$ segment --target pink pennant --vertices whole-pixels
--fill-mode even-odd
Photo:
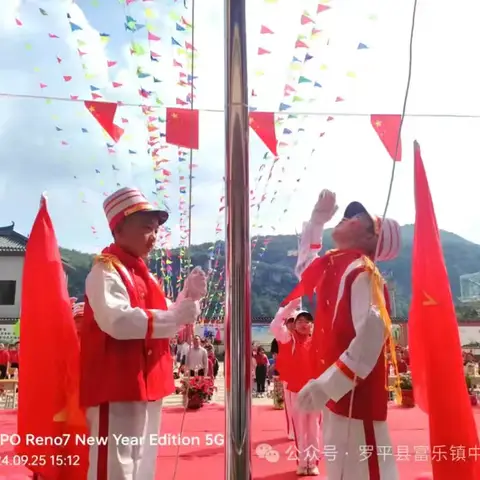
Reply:
[[[330,116],[328,116],[327,119],[327,121],[333,121],[334,119],[334,117]]]
[[[57,62],[58,64],[62,63],[62,59],[61,58],[57,56],[56,59],[57,57]]]
[[[295,48],[308,48],[308,45],[303,42],[304,41],[298,40],[297,40],[295,44]]]
[[[65,146],[68,146],[69,145],[68,142],[64,141],[61,141],[61,144]]]
[[[51,33],[47,34],[49,35],[49,38],[56,39],[60,38],[56,35]]]
[[[73,100],[78,100],[79,98],[79,96],[77,95],[70,95],[70,99]]]
[[[112,67],[118,64],[117,63],[116,61],[107,61],[107,63],[108,67]]]
[[[128,119],[124,118],[121,118],[122,123],[129,123]]]
[[[301,20],[301,24],[303,25],[311,23],[314,23],[312,19],[305,15],[302,15]]]
[[[126,0],[126,5],[130,5],[130,4],[135,2],[135,0]]]
[[[97,99],[101,99],[103,98],[100,94],[94,93],[92,93],[92,99],[97,100]]]
[[[342,102],[345,100],[341,97],[336,97],[335,103],[336,102]]]
[[[155,52],[151,51],[150,52],[151,57],[156,58],[162,57],[161,56],[161,55]]]
[[[16,25],[19,26],[23,26],[23,24],[19,19],[15,19]]]
[[[326,6],[328,5],[319,4],[317,8],[317,14],[320,13],[321,13],[331,8],[332,7]]]
[[[40,88],[42,88],[42,89],[47,87],[47,85],[43,83],[40,83]]]
[[[185,46],[186,50],[195,51],[197,50],[192,46],[194,45],[186,41],[185,42]]]
[[[123,84],[121,83],[116,82],[112,82],[113,89],[114,88],[119,88],[123,86]]]
[[[258,55],[261,55],[270,54],[271,52],[267,50],[262,48],[258,48]]]
[[[274,32],[267,27],[262,25],[261,27],[260,34],[273,34]]]
[[[72,80],[72,76],[63,76],[64,81],[67,82],[71,81]]]
[[[84,52],[79,49],[77,51],[79,56],[81,56],[81,57],[87,54],[85,53],[87,52]]]
[[[161,38],[157,36],[150,32],[148,34],[148,40],[151,41],[160,41],[161,39]]]

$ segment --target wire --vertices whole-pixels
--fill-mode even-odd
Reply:
[[[342,112],[312,111],[308,112],[291,110],[289,111],[268,111],[278,116],[298,115],[301,116],[322,116],[345,117],[370,117],[373,113],[361,112]],[[86,101],[93,101],[89,99],[72,98],[53,96],[47,96],[23,94],[13,94],[0,92],[0,98],[24,99],[58,101],[63,102],[83,103]],[[403,118],[447,118],[470,119],[480,119],[480,114],[432,113],[410,113],[402,115]],[[139,103],[111,102],[109,103],[117,103],[119,107],[129,107],[140,108],[146,105]],[[214,113],[225,113],[223,109],[205,108],[197,109],[199,112]],[[148,107],[154,110],[170,108],[163,106],[153,105]],[[394,115],[397,113],[382,113],[386,115],[390,114]],[[375,114],[382,114],[380,111]]]
[[[409,52],[408,73],[400,124],[397,136],[395,155],[393,162],[388,191],[384,212],[382,218],[382,226],[384,223],[390,202],[394,184],[399,147],[401,143],[401,133],[405,117],[406,117],[406,111],[410,90],[413,66],[413,43],[415,30],[416,16],[418,0],[414,0],[409,43]],[[353,380],[353,386],[350,397],[346,444],[348,446],[350,442],[351,428],[353,409],[354,397],[358,378],[356,374]],[[344,456],[342,464],[340,480],[344,480],[346,458]],[[380,242],[378,242],[374,260],[376,264],[376,258],[379,252]]]

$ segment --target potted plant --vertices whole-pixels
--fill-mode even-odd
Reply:
[[[413,391],[413,385],[411,375],[409,372],[404,374],[400,374],[400,386],[402,399],[401,400],[401,406],[407,408],[411,408],[415,406]]]
[[[183,396],[185,406],[189,409],[198,409],[202,407],[205,402],[210,399],[216,389],[211,378],[195,376],[196,377],[186,377],[181,380],[180,392]]]
[[[466,373],[465,377],[467,388],[472,406],[476,406],[478,402],[477,398],[473,391],[473,386],[472,377]]]
[[[284,409],[285,408],[284,403],[284,391],[283,384],[280,380],[280,377],[274,374],[273,379],[273,386],[274,384],[273,394],[274,408],[280,410]]]

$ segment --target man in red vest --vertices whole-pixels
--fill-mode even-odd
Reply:
[[[307,412],[324,410],[323,432],[328,480],[398,480],[398,473],[386,421],[388,396],[385,351],[387,345],[394,349],[391,328],[386,284],[372,260],[385,261],[394,259],[400,251],[400,227],[396,221],[389,219],[382,220],[369,214],[363,205],[355,201],[346,208],[343,220],[335,227],[332,237],[338,250],[332,251],[317,259],[304,272],[297,294],[310,295],[316,292],[316,310],[311,361],[317,378],[308,383],[298,395],[298,407]],[[289,295],[288,301],[299,295]]]
[[[162,399],[174,392],[173,361],[170,352],[170,340],[183,325],[194,324],[199,313],[198,301],[206,294],[206,277],[201,269],[194,269],[185,282],[185,287],[174,305],[169,305],[157,279],[150,273],[144,260],[155,245],[159,227],[168,219],[168,213],[154,208],[138,189],[123,187],[105,200],[104,209],[115,241],[95,259],[92,269],[87,278],[84,314],[81,331],[81,374],[80,397],[82,405],[86,410],[93,443],[90,448],[88,480],[154,480],[161,414]]]

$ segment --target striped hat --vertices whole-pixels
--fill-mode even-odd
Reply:
[[[79,302],[81,303],[75,303],[72,308],[74,318],[79,317],[83,317],[84,315],[84,309],[85,303],[83,302]]]
[[[352,218],[362,213],[368,214],[373,221],[376,235],[379,235],[379,241],[377,246],[376,259],[378,261],[387,261],[395,259],[399,254],[401,246],[401,242],[400,225],[395,220],[386,218],[382,221],[382,218],[377,216],[371,215],[361,203],[357,202],[352,202],[347,207],[344,214],[344,218]]]
[[[155,208],[138,189],[134,188],[125,187],[116,191],[105,200],[103,206],[111,231],[115,228],[122,219],[137,212],[152,212],[157,214],[160,225],[164,224],[167,220],[169,216],[167,212]]]

